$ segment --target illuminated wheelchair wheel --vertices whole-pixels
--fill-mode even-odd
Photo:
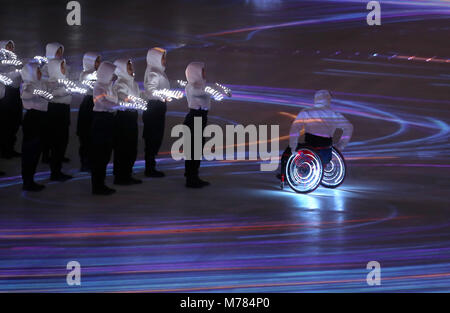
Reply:
[[[285,173],[286,180],[291,188],[298,193],[306,193],[314,191],[320,184],[323,174],[323,166],[320,158],[314,151],[307,148],[301,148],[297,153],[292,155],[289,159],[286,166],[286,175]]]
[[[342,184],[345,178],[346,174],[346,164],[344,159],[340,151],[333,147],[332,150],[332,158],[330,162],[324,167],[324,171],[322,180],[321,184],[325,187],[330,188],[335,188]]]

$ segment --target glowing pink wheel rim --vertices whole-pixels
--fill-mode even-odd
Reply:
[[[338,150],[333,147],[332,150],[332,158],[330,162],[324,168],[324,172],[322,180],[322,186],[329,188],[335,188],[342,184],[345,178],[346,174],[346,166],[345,161],[342,155]]]
[[[307,193],[316,189],[320,184],[323,174],[323,166],[320,157],[313,151],[306,148],[302,148],[297,153],[292,155],[289,159],[286,166],[286,179],[290,187],[295,191],[299,193]]]

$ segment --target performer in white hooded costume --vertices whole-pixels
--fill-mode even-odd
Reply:
[[[100,64],[97,73],[97,80],[93,90],[94,106],[93,111],[92,134],[92,142],[90,159],[91,163],[92,193],[96,195],[110,195],[116,192],[115,190],[106,186],[105,182],[107,165],[110,160],[113,148],[114,113],[117,109],[119,102],[117,95],[113,89],[113,85],[116,78],[115,72],[116,66],[109,62],[105,61]]]
[[[88,91],[84,97],[79,109],[77,123],[77,128],[76,132],[79,139],[80,146],[79,147],[79,153],[81,165],[80,171],[85,172],[90,171],[91,166],[89,161],[91,138],[91,131],[93,115],[93,109],[94,105],[93,98],[93,92],[91,88],[85,85]],[[86,52],[83,57],[83,70],[80,74],[80,78],[79,79],[81,83],[85,82],[86,83],[94,84],[97,79],[97,71],[101,61],[101,57],[98,53],[92,52]]]
[[[185,72],[188,83],[185,88],[185,91],[189,109],[190,109],[184,120],[184,124],[190,128],[191,132],[191,147],[194,147],[194,117],[201,117],[202,121],[202,134],[207,122],[208,109],[210,109],[211,95],[205,92],[206,82],[206,73],[205,64],[201,62],[191,62],[187,67]],[[209,182],[204,181],[199,178],[199,174],[200,160],[194,160],[194,149],[190,149],[192,150],[191,160],[185,160],[185,167],[186,187],[191,188],[200,188],[209,185]]]
[[[164,133],[165,119],[167,108],[166,102],[161,101],[161,99],[153,95],[154,90],[166,89],[170,89],[170,83],[165,73],[166,63],[166,50],[157,47],[149,50],[147,54],[147,66],[144,79],[144,95],[148,103],[148,108],[143,114],[143,118],[144,128],[143,135],[145,142],[145,175],[149,177],[163,177],[164,173],[160,171],[156,170],[156,163],[155,158],[158,153],[161,146]]]
[[[51,175],[50,180],[55,181],[65,181],[72,178],[72,176],[65,174],[61,171],[63,160],[67,147],[69,139],[70,113],[70,105],[72,101],[72,94],[66,89],[65,85],[58,81],[66,79],[65,60],[56,58],[49,61],[48,66],[48,71],[49,77],[47,83],[47,89],[54,97],[48,104],[48,121],[46,129],[46,141],[49,147],[51,157],[50,161]]]
[[[16,136],[22,122],[23,116],[23,108],[19,89],[22,81],[18,66],[10,64],[0,65],[0,74],[9,78],[12,82],[6,86],[0,82],[0,151],[3,158],[9,159],[13,157],[19,157],[20,153],[14,150],[14,146],[17,139]],[[5,49],[14,53],[15,47],[13,40],[7,40],[5,41],[0,41],[0,49]],[[0,61],[11,61],[12,59],[6,53],[0,57]]]
[[[24,108],[27,110],[24,117],[23,124],[22,165],[23,190],[30,191],[41,191],[45,186],[35,183],[34,177],[42,149],[44,134],[47,121],[47,115],[48,101],[43,97],[34,94],[34,90],[41,90],[46,91],[46,84],[41,81],[42,74],[38,64],[34,63],[30,63],[25,65],[21,72],[23,82],[21,96]]]
[[[114,184],[125,185],[142,184],[142,180],[137,179],[132,176],[133,172],[133,167],[137,157],[138,135],[138,110],[124,107],[119,109],[115,117],[114,128]],[[113,62],[116,67],[115,72],[118,78],[114,85],[114,92],[117,94],[119,102],[130,102],[129,96],[140,97],[139,85],[135,81],[135,75],[131,59],[120,59]]]
[[[332,158],[331,147],[333,146],[342,151],[349,142],[353,132],[353,126],[343,115],[331,109],[331,95],[329,91],[325,90],[320,90],[315,93],[314,100],[314,107],[305,109],[300,112],[290,128],[290,135],[289,146],[284,152],[282,158],[282,165],[281,170],[284,171],[284,166],[291,154],[296,152],[298,146],[303,144],[313,147],[318,148],[317,152],[321,158],[323,164],[328,164]]]
[[[45,55],[49,63],[52,59],[62,59],[64,55],[64,46],[61,44],[57,42],[52,42],[54,43],[48,43],[46,46],[46,51]],[[44,80],[48,79],[49,74],[48,71],[48,63],[43,65],[41,68],[42,75]]]
[[[45,55],[47,59],[48,63],[42,65],[41,69],[42,75],[42,80],[45,81],[49,79],[49,72],[48,65],[50,61],[54,59],[58,59],[62,60],[64,55],[65,50],[63,45],[57,42],[56,42],[46,44],[46,51]],[[44,144],[42,154],[42,163],[50,163],[51,156],[50,153],[50,144],[48,140],[44,140]],[[68,161],[68,159],[64,157],[63,161]]]

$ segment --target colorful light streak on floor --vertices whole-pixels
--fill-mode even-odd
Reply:
[[[374,259],[383,262],[385,285],[377,291],[440,291],[448,289],[449,273],[450,241],[441,239],[449,236],[449,222],[434,221],[430,224],[426,223],[427,215],[423,213],[415,216],[399,215],[395,206],[386,211],[377,212],[375,217],[345,218],[346,202],[369,191],[355,186],[346,186],[341,190],[321,190],[313,195],[300,196],[288,191],[277,191],[272,180],[244,162],[226,165],[232,168],[226,175],[261,176],[267,184],[261,190],[243,187],[248,192],[272,198],[281,196],[308,210],[299,214],[305,222],[264,221],[267,217],[261,216],[245,217],[238,214],[212,218],[208,216],[191,216],[186,220],[158,214],[158,218],[145,218],[137,225],[119,222],[75,224],[27,224],[25,229],[10,223],[3,225],[0,234],[2,259],[0,266],[1,290],[28,291],[139,291],[160,292],[231,291],[235,292],[268,291],[286,292],[313,291],[370,291],[365,282],[365,261]],[[423,146],[430,145],[429,153],[445,153],[448,149],[448,128],[410,113],[403,119],[399,117],[402,110],[400,106],[392,113],[382,110],[383,104],[388,107],[386,99],[380,104],[375,97],[365,95],[357,101],[337,101],[339,109],[356,116],[395,123],[401,131],[383,137],[354,142],[346,153],[350,165],[359,167],[376,166],[449,167],[449,164],[404,164],[401,157],[413,153],[410,140],[399,140],[409,124],[414,124],[426,134],[430,130],[436,134],[417,139]],[[282,110],[289,106],[307,106],[312,91],[232,86],[235,93],[234,101],[254,103],[267,103]],[[65,264],[73,258],[83,264],[83,289],[64,289]],[[52,212],[62,204],[24,193],[24,200],[52,207]],[[170,172],[171,178],[181,180],[180,163],[167,160],[164,168]],[[385,149],[377,163],[359,162],[378,154],[376,150],[380,145]],[[20,178],[2,178],[2,187],[20,183]],[[334,208],[329,221],[323,218],[324,208]],[[136,203],[130,203],[121,208],[136,213]],[[85,204],[74,203],[68,206],[85,211]],[[209,162],[207,167],[224,167],[222,162]],[[143,162],[138,162],[135,172],[143,172]],[[80,175],[77,180],[87,181],[90,176]],[[343,242],[352,249],[346,251],[340,246]],[[396,228],[403,221],[412,226]],[[430,243],[424,245],[422,240],[425,235]],[[10,240],[14,240],[16,247],[9,247]],[[391,144],[376,144],[388,140]],[[411,243],[399,245],[403,240]],[[382,236],[377,226],[382,226]]]

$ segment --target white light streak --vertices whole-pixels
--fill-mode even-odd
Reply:
[[[139,110],[144,111],[148,110],[147,109],[147,103],[144,99],[131,95],[129,95],[126,100],[129,100],[127,101],[123,101],[118,104],[122,107]]]
[[[48,92],[43,90],[35,89],[33,92],[34,95],[37,95],[42,97],[47,100],[51,100],[55,97],[52,94]]]
[[[8,77],[4,75],[0,74],[0,83],[1,83],[6,86],[8,86],[12,84],[13,83],[12,79],[11,79]]]
[[[14,59],[10,59],[6,60],[2,60],[1,63],[3,65],[7,65],[20,66],[24,64],[19,60],[15,59]]]
[[[179,80],[177,80],[177,83],[182,87],[187,87],[185,86],[189,83],[187,81]]]
[[[96,82],[97,81],[89,80],[84,80],[83,79],[82,84],[91,89],[93,89]]]
[[[213,88],[214,87],[207,86],[204,90],[204,91],[212,96],[215,101],[222,101],[225,95],[229,97],[232,97],[232,93],[230,89],[218,83],[215,83],[215,87],[219,89],[220,89],[220,91]],[[188,83],[187,81],[179,80],[177,80],[178,85],[182,87],[186,87]]]
[[[17,55],[13,52],[9,50],[2,48],[1,50],[0,48],[0,52],[3,56],[5,58],[16,60],[18,59]]]
[[[67,91],[71,92],[72,93],[86,94],[87,93],[87,89],[79,87],[73,82],[69,80],[65,79],[59,79],[58,82],[59,83],[64,85]]]
[[[224,97],[220,92],[208,86],[207,86],[204,91],[212,96],[215,101],[222,101]]]
[[[156,97],[159,97],[161,100],[170,102],[171,101],[174,99],[180,99],[183,97],[183,93],[180,91],[176,90],[164,89],[159,89],[161,90],[157,90],[153,91],[152,95]]]
[[[89,74],[85,77],[86,80],[95,81],[97,80],[97,71],[95,71]]]
[[[48,59],[46,57],[40,56],[36,56],[32,59],[36,60],[41,66],[44,62],[45,64],[48,63]]]
[[[228,97],[232,97],[232,93],[230,89],[218,83],[215,83],[215,87],[216,86],[222,90],[224,94],[228,96]]]
[[[94,71],[86,76],[85,79],[80,83],[83,85],[87,87],[92,90],[93,90],[95,84],[97,80],[97,71]]]

